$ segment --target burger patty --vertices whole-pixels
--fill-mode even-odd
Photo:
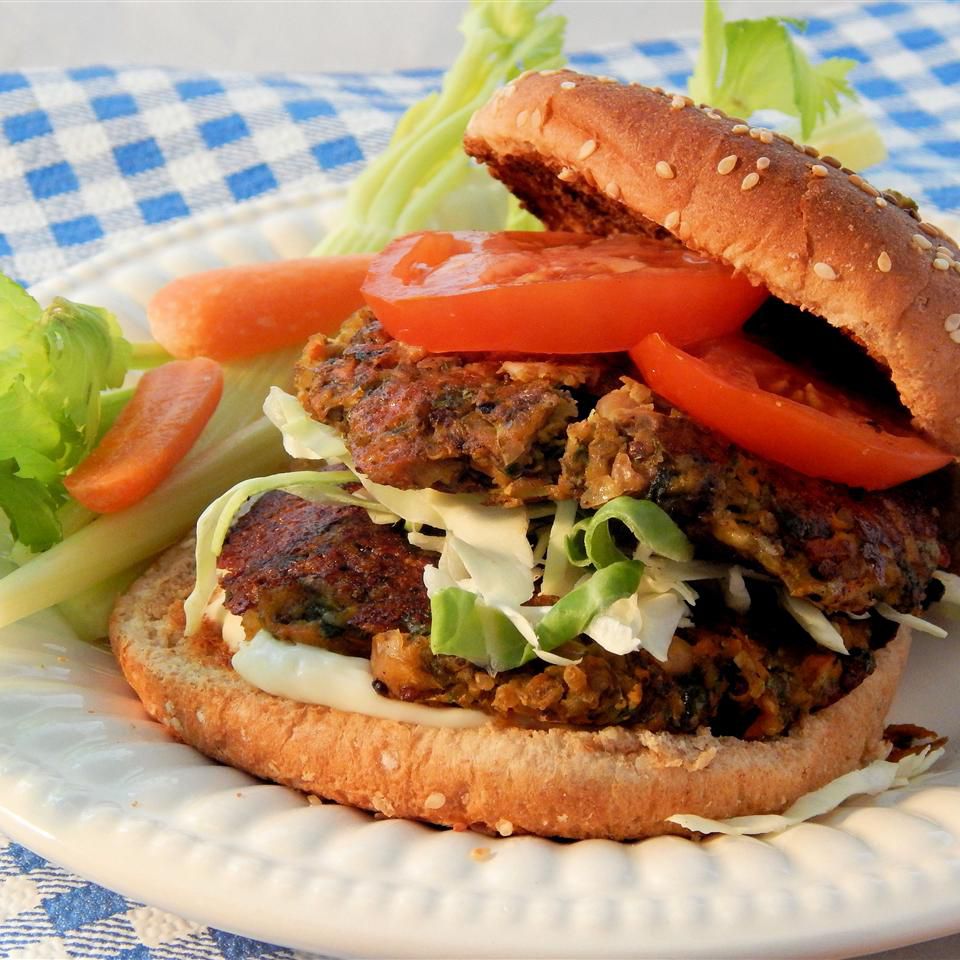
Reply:
[[[263,627],[281,639],[316,645],[344,654],[370,657],[377,690],[396,699],[476,708],[518,723],[559,723],[579,725],[638,724],[652,730],[690,732],[707,725],[716,731],[750,738],[775,736],[806,713],[825,707],[872,672],[871,622],[836,619],[851,652],[846,658],[817,647],[778,606],[770,590],[758,593],[750,616],[735,616],[707,592],[697,606],[698,626],[680,631],[665,665],[643,652],[617,657],[583,637],[562,652],[580,661],[572,666],[553,666],[537,660],[517,670],[492,675],[458,657],[430,653],[430,606],[422,580],[423,568],[437,557],[410,545],[402,531],[373,523],[361,508],[314,503],[281,491],[263,495],[232,529],[220,557],[226,608],[242,617],[248,637]]]
[[[399,700],[481,709],[518,724],[562,723],[580,726],[637,725],[654,732],[692,733],[706,726],[715,734],[757,739],[778,736],[805,715],[830,705],[861,682],[875,669],[868,622],[842,624],[849,654],[843,657],[817,646],[778,610],[773,613],[779,636],[760,630],[758,618],[733,618],[715,608],[707,610],[698,605],[697,615],[707,623],[678,631],[665,665],[643,651],[623,656],[612,654],[592,642],[570,644],[562,651],[577,662],[563,666],[536,661],[504,674],[491,675],[459,657],[432,655],[428,638],[392,631],[374,636],[370,663],[380,690]]]
[[[362,508],[315,503],[277,490],[263,495],[232,528],[218,561],[227,610],[242,617],[248,637],[262,627],[280,639],[321,646],[346,655],[369,656],[371,635],[397,627],[413,635],[430,633],[430,605],[423,584],[423,571],[431,556],[409,546],[405,535],[388,526],[374,524]]]
[[[390,338],[367,309],[348,320],[335,340],[318,335],[309,342],[296,372],[300,402],[315,419],[336,426],[343,435],[357,468],[377,482],[403,489],[431,488],[452,492],[486,492],[492,501],[507,504],[549,496],[558,476],[568,425],[586,412],[596,397],[616,386],[621,368],[617,360],[603,357],[515,358],[431,354]]]
[[[678,414],[657,410],[649,389],[628,379],[623,387],[604,396],[588,419],[571,426],[559,487],[560,495],[579,498],[581,505],[590,509],[622,494],[651,499],[663,507],[696,543],[722,558],[739,558],[781,580],[793,596],[807,598],[828,611],[863,612],[881,601],[906,612],[922,607],[934,571],[949,560],[939,539],[935,514],[920,499],[895,492],[869,493],[801,475],[751,455]]]
[[[746,564],[781,580],[793,596],[806,598],[828,611],[863,612],[881,601],[906,612],[922,607],[933,572],[949,560],[939,540],[935,513],[918,497],[858,491],[776,466],[725,441],[674,411],[656,408],[648,388],[625,377],[616,358],[579,357],[515,360],[431,354],[389,338],[369,311],[359,311],[334,341],[319,335],[310,342],[298,369],[299,398],[314,418],[339,428],[358,468],[378,482],[405,489],[430,487],[451,492],[486,492],[489,501],[506,504],[537,498],[574,499],[590,509],[623,494],[648,498],[664,507],[705,554]]]

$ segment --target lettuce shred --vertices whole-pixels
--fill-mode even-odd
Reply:
[[[926,748],[919,753],[909,754],[897,762],[878,760],[863,768],[841,776],[817,790],[803,796],[781,814],[755,815],[735,817],[723,820],[715,820],[693,815],[679,814],[668,817],[667,820],[693,832],[704,834],[721,834],[747,836],[773,834],[832,811],[854,795],[875,795],[890,789],[906,786],[930,769],[944,754],[944,750]]]

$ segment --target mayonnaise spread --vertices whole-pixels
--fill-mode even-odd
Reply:
[[[263,629],[246,641],[241,619],[223,607],[223,593],[218,589],[204,612],[208,618],[221,625],[224,641],[233,653],[232,664],[237,673],[252,685],[268,693],[303,703],[322,705],[369,716],[436,727],[465,728],[483,725],[490,719],[480,711],[452,707],[432,707],[395,700],[377,694],[372,687],[373,679],[369,661],[363,658],[345,656],[318,647],[281,641]]]

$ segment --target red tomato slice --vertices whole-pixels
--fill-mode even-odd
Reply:
[[[684,352],[654,333],[629,351],[650,388],[695,419],[746,449],[805,474],[872,490],[891,487],[945,466],[955,459],[908,431],[877,422],[876,414],[846,398],[839,390],[817,381],[763,348],[735,334]]]
[[[485,351],[562,354],[625,351],[649,333],[658,330],[682,346],[737,330],[768,295],[765,289],[753,285],[727,267],[648,237],[629,235],[606,237],[557,232],[455,233],[417,233],[394,241],[374,259],[361,292],[387,331],[397,339],[435,351]]]

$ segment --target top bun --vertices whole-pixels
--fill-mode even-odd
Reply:
[[[661,90],[563,71],[524,74],[500,91],[472,117],[465,136],[466,151],[483,162],[550,228],[596,233],[637,232],[676,237],[687,246],[731,265],[779,298],[824,318],[861,344],[890,374],[918,429],[943,448],[960,455],[960,255],[957,244],[934,225],[921,221],[912,203],[896,193],[882,193],[835,160],[788,138]]]

